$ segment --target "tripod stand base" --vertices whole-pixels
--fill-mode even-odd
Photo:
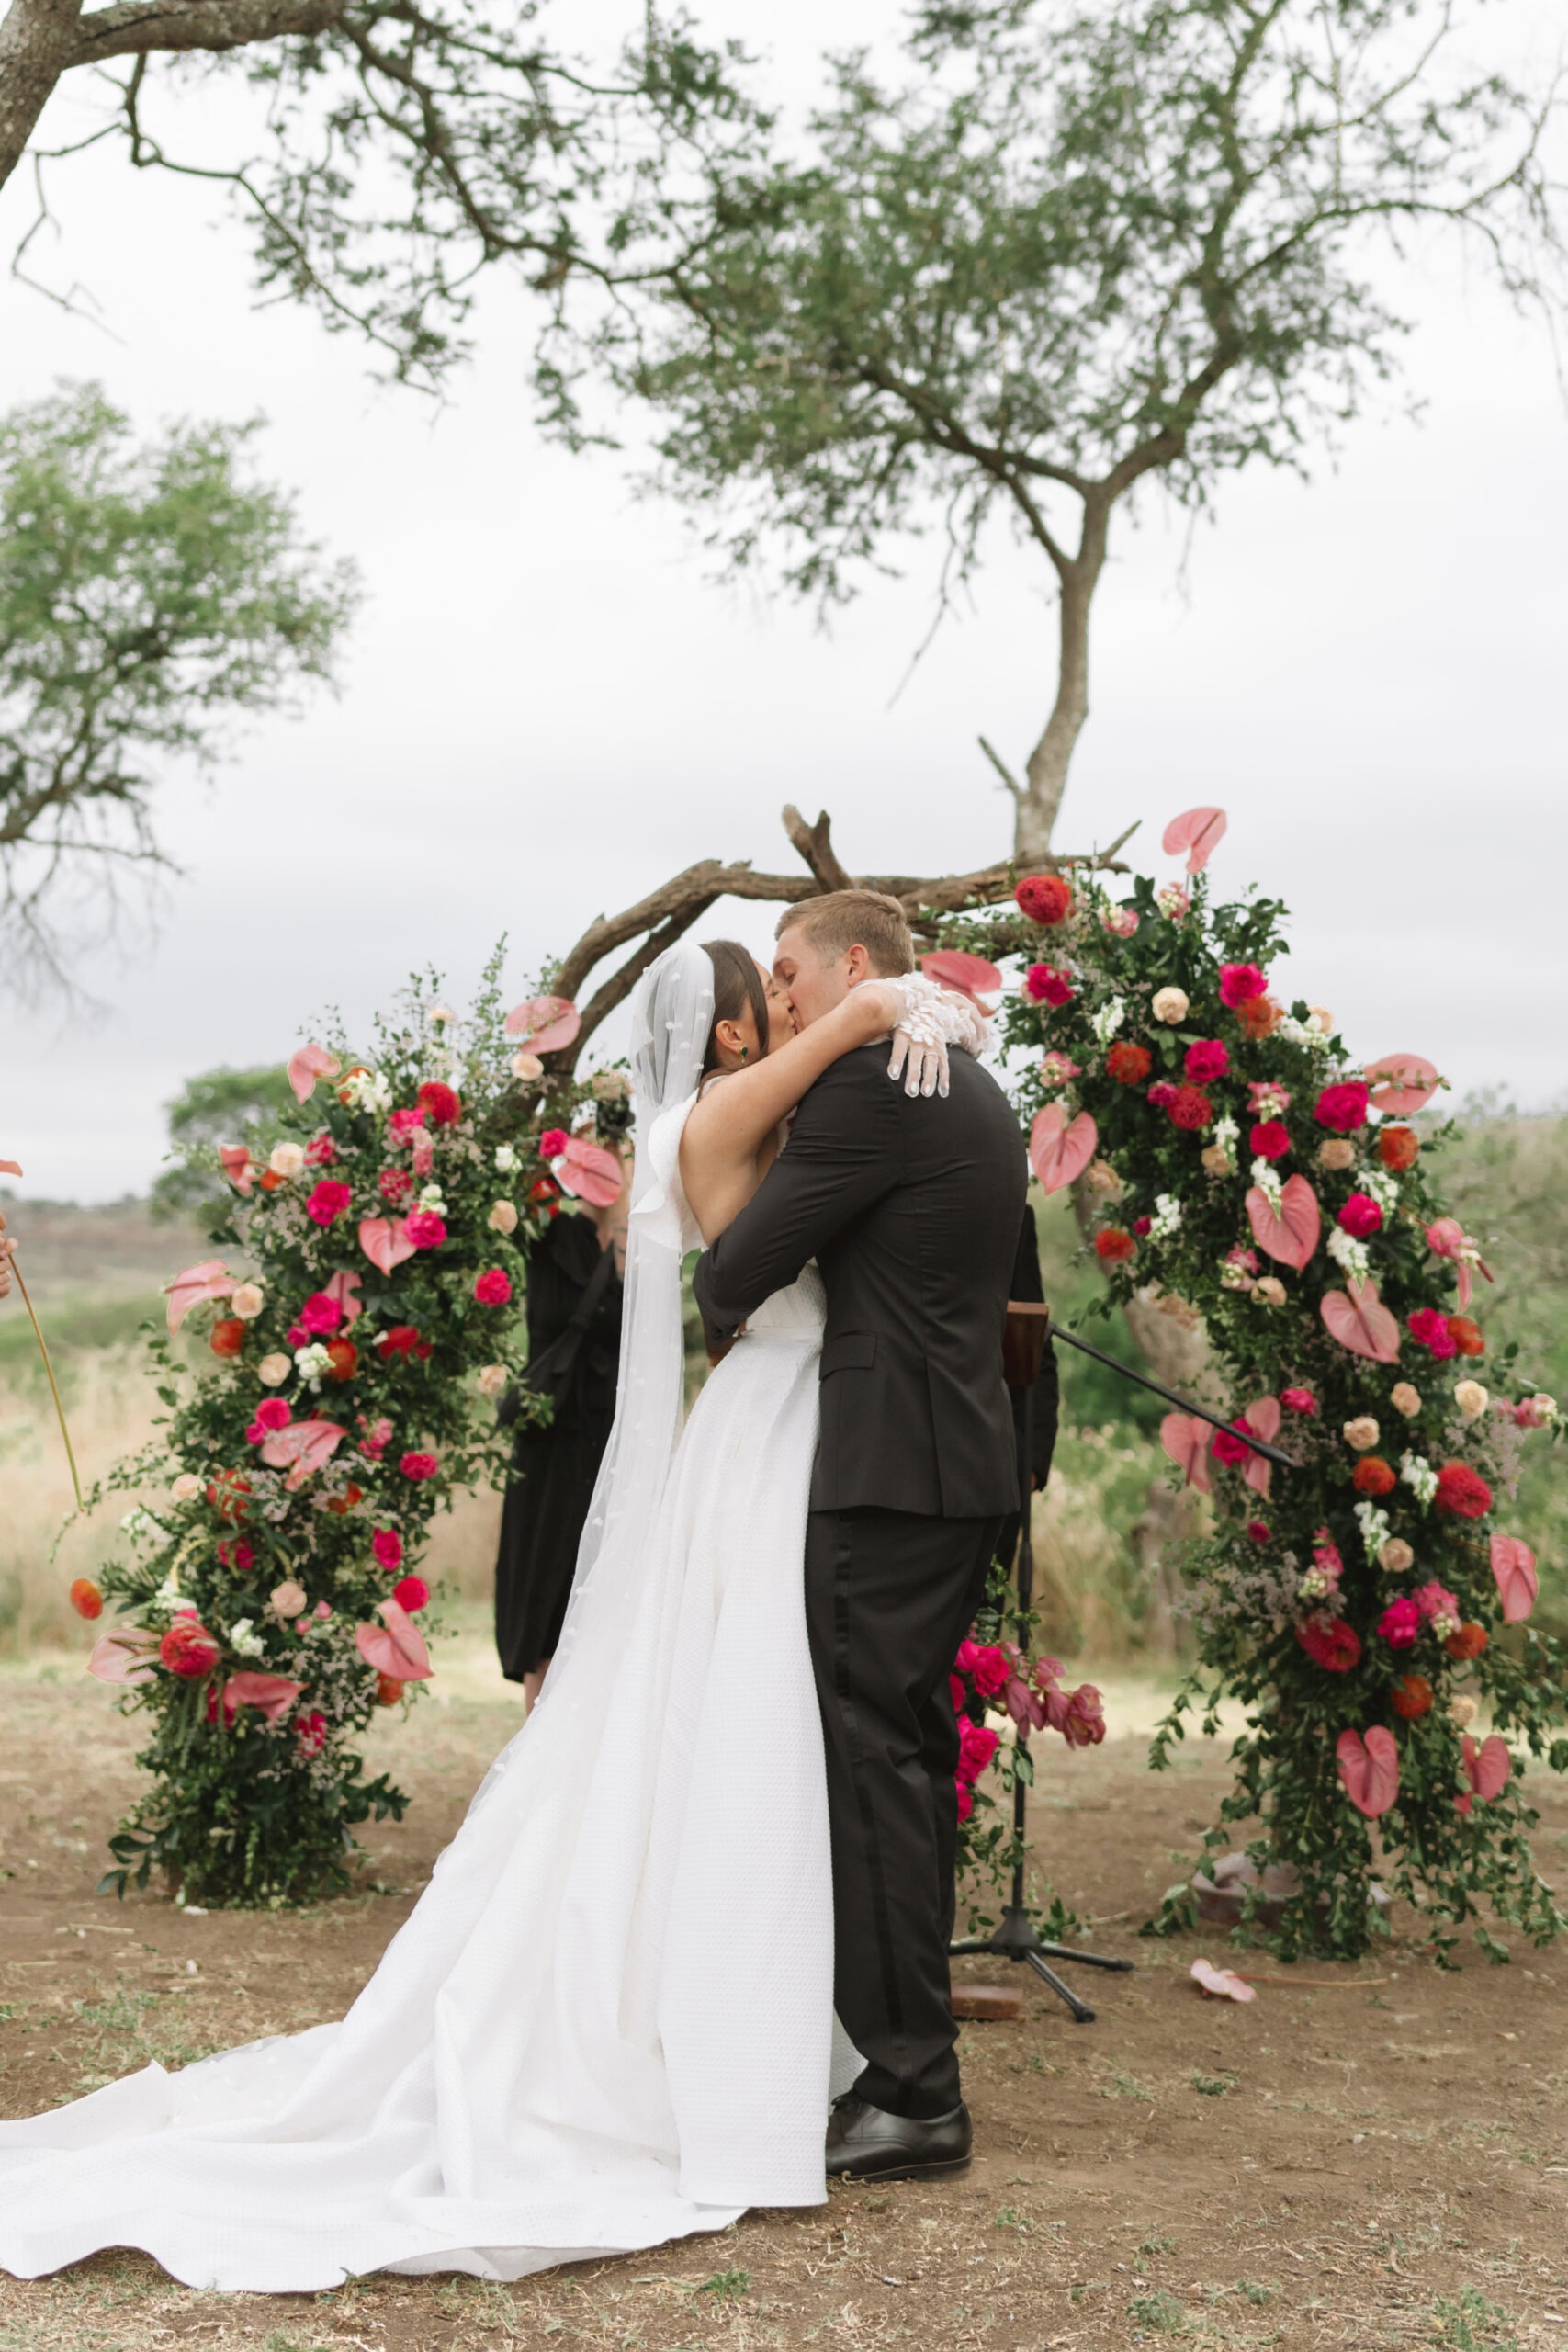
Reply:
[[[1093,2022],[1096,2014],[1047,1963],[1050,1959],[1089,1965],[1116,1973],[1132,1973],[1135,1964],[1130,1961],[1101,1956],[1072,1947],[1041,1940],[1022,1905],[1010,1905],[991,1937],[949,1945],[952,1955],[992,1955],[1029,1966],[1060,1996],[1077,2023]]]

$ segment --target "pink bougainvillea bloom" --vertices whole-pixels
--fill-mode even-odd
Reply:
[[[423,1128],[424,1115],[421,1110],[410,1107],[397,1109],[390,1114],[389,1125],[390,1134],[400,1143],[405,1143],[409,1136]]]
[[[400,1468],[403,1476],[412,1482],[418,1483],[427,1481],[437,1475],[439,1467],[438,1456],[423,1452],[407,1452],[400,1457]]]
[[[395,1167],[382,1170],[378,1180],[380,1195],[393,1206],[400,1206],[412,1192],[413,1181],[409,1171]]]
[[[1338,1213],[1337,1223],[1348,1233],[1356,1238],[1364,1238],[1377,1232],[1383,1224],[1382,1210],[1377,1202],[1364,1193],[1352,1191]]]
[[[1289,1107],[1292,1098],[1291,1091],[1272,1080],[1248,1081],[1248,1108],[1258,1117],[1273,1116]]]
[[[1132,907],[1116,907],[1107,910],[1101,918],[1102,927],[1108,933],[1125,940],[1134,935],[1139,928],[1139,915]]]
[[[1417,1342],[1428,1348],[1435,1358],[1442,1361],[1457,1354],[1457,1344],[1449,1329],[1447,1317],[1437,1309],[1425,1308],[1413,1312],[1406,1319],[1407,1328]]]
[[[1317,1415],[1319,1408],[1318,1402],[1314,1392],[1310,1388],[1292,1386],[1280,1391],[1280,1402],[1288,1409],[1303,1415]]]
[[[1348,1135],[1359,1130],[1367,1123],[1369,1105],[1369,1090],[1362,1081],[1344,1081],[1327,1086],[1320,1092],[1314,1110],[1314,1117],[1318,1124],[1337,1133]]]
[[[316,1183],[306,1203],[307,1215],[315,1222],[324,1227],[331,1225],[348,1209],[352,1196],[350,1187],[340,1181],[328,1179]]]
[[[1240,1245],[1235,1245],[1226,1252],[1225,1264],[1237,1268],[1247,1274],[1256,1275],[1259,1270],[1260,1261],[1253,1250]]]
[[[1095,1686],[1084,1684],[1069,1695],[1066,1712],[1060,1727],[1062,1735],[1071,1747],[1099,1744],[1103,1740],[1106,1729],[1101,1694]]]
[[[1226,1007],[1232,1009],[1266,994],[1269,983],[1266,976],[1259,967],[1251,964],[1229,964],[1220,967],[1220,999]]]
[[[415,1211],[403,1220],[403,1233],[418,1250],[435,1249],[446,1240],[448,1228],[444,1219],[434,1211]]]
[[[335,1331],[343,1321],[343,1307],[339,1300],[321,1291],[308,1297],[299,1311],[296,1324],[310,1335],[319,1335]]]
[[[491,1269],[480,1273],[474,1283],[474,1296],[479,1303],[490,1305],[506,1304],[512,1299],[513,1292],[510,1277],[503,1269]]]
[[[1044,1056],[1041,1068],[1041,1081],[1047,1086],[1064,1085],[1081,1074],[1081,1068],[1062,1052],[1053,1050]]]
[[[400,1566],[403,1555],[403,1546],[400,1537],[395,1530],[378,1528],[373,1532],[371,1543],[372,1553],[378,1566],[389,1572]]]
[[[1406,1596],[1401,1596],[1390,1603],[1378,1622],[1377,1632],[1393,1648],[1406,1648],[1414,1644],[1421,1629],[1421,1613],[1415,1600]]]
[[[1231,1066],[1227,1047],[1220,1040],[1201,1040],[1189,1046],[1184,1056],[1183,1066],[1186,1076],[1197,1084],[1211,1082],[1224,1076]]]

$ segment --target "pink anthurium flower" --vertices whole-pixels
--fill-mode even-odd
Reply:
[[[367,1664],[401,1682],[429,1679],[433,1670],[424,1639],[406,1611],[396,1600],[389,1598],[378,1604],[378,1613],[383,1622],[380,1627],[364,1623],[355,1627],[356,1645]]]
[[[167,1326],[171,1335],[177,1332],[189,1311],[201,1301],[228,1296],[236,1288],[238,1279],[229,1274],[221,1260],[210,1259],[189,1267],[164,1287],[168,1297]]]
[[[581,1027],[581,1016],[571,1001],[554,995],[544,995],[520,1002],[508,1015],[505,1023],[507,1033],[523,1038],[522,1049],[538,1056],[563,1048],[575,1041]]]
[[[1260,1186],[1250,1187],[1244,1201],[1255,1239],[1267,1255],[1299,1271],[1304,1269],[1316,1250],[1321,1230],[1321,1213],[1314,1189],[1303,1176],[1293,1173],[1282,1186],[1280,1212],[1276,1214]]]
[[[1424,1108],[1442,1081],[1435,1065],[1425,1057],[1415,1054],[1393,1054],[1364,1066],[1363,1076],[1371,1090],[1371,1100],[1375,1108],[1390,1115],[1408,1115]]]
[[[588,1140],[572,1136],[556,1163],[554,1171],[565,1193],[598,1206],[610,1206],[619,1198],[624,1183],[623,1163],[615,1152]]]
[[[1473,1737],[1467,1734],[1461,1737],[1461,1767],[1473,1792],[1483,1801],[1489,1802],[1498,1796],[1511,1776],[1512,1758],[1506,1743],[1497,1734],[1491,1735],[1478,1746]],[[1470,1810],[1469,1803],[1462,1798],[1458,1801],[1463,1810]]]
[[[938,950],[922,955],[919,960],[923,972],[941,986],[966,997],[988,1018],[997,1008],[984,1001],[979,991],[1000,991],[1004,977],[993,963],[962,951]]]
[[[362,1277],[356,1272],[340,1270],[333,1273],[324,1286],[324,1295],[334,1300],[343,1309],[345,1325],[350,1326],[364,1312],[362,1304],[355,1295],[362,1285]]]
[[[1200,1958],[1191,1962],[1189,1975],[1204,1996],[1227,1998],[1237,2003],[1248,2003],[1256,1998],[1255,1989],[1231,1969],[1217,1967],[1207,1960]]]
[[[1187,851],[1187,873],[1193,875],[1201,872],[1227,830],[1226,811],[1215,807],[1195,807],[1169,821],[1161,841],[1164,853],[1172,855]]]
[[[225,1684],[223,1697],[224,1708],[229,1711],[241,1704],[254,1705],[272,1723],[276,1723],[301,1693],[304,1685],[287,1677],[246,1670],[231,1676]]]
[[[1338,1775],[1351,1804],[1368,1818],[1377,1818],[1393,1805],[1399,1788],[1398,1747],[1391,1732],[1382,1725],[1372,1725],[1363,1736],[1351,1727],[1341,1732],[1336,1748]]]
[[[1184,1483],[1205,1492],[1213,1491],[1208,1464],[1211,1433],[1208,1424],[1194,1415],[1173,1412],[1164,1418],[1160,1425],[1160,1442],[1168,1457],[1184,1472]]]
[[[297,1099],[301,1104],[310,1097],[318,1078],[336,1075],[341,1066],[337,1058],[312,1042],[299,1048],[287,1064],[287,1074]]]
[[[1093,1159],[1098,1140],[1097,1124],[1089,1113],[1080,1111],[1068,1125],[1064,1108],[1059,1102],[1047,1105],[1035,1115],[1031,1131],[1028,1158],[1037,1178],[1047,1194],[1062,1188],[1080,1175]]]
[[[1326,1293],[1320,1303],[1321,1318],[1333,1338],[1350,1351],[1378,1362],[1394,1363],[1399,1353],[1399,1328],[1393,1315],[1381,1302],[1376,1283],[1370,1278],[1365,1283]]]
[[[156,1636],[137,1628],[123,1628],[101,1634],[86,1660],[86,1670],[99,1680],[110,1684],[141,1683],[152,1678],[158,1647]]]
[[[1533,1609],[1540,1587],[1535,1555],[1530,1546],[1521,1539],[1503,1534],[1494,1534],[1489,1541],[1490,1563],[1502,1601],[1505,1620],[1513,1623],[1528,1619]]]
[[[1273,1396],[1266,1396],[1246,1406],[1242,1418],[1254,1434],[1266,1442],[1272,1442],[1278,1434],[1281,1419],[1280,1401]],[[1269,1494],[1272,1466],[1268,1461],[1249,1449],[1242,1472],[1244,1483],[1266,1497]]]
[[[300,1421],[269,1432],[261,1446],[261,1460],[272,1468],[288,1468],[291,1473],[285,1486],[295,1491],[304,1479],[324,1466],[348,1431],[341,1426],[323,1419]]]
[[[1439,1217],[1427,1227],[1426,1235],[1428,1246],[1436,1255],[1452,1261],[1456,1264],[1458,1302],[1461,1311],[1471,1304],[1472,1295],[1472,1266],[1475,1266],[1489,1283],[1495,1279],[1480,1255],[1478,1244],[1463,1231],[1458,1221],[1450,1217]]]
[[[225,1175],[242,1195],[248,1195],[253,1188],[254,1175],[248,1147],[225,1145],[220,1147],[220,1159]]]
[[[390,1221],[381,1218],[362,1219],[357,1229],[361,1249],[382,1274],[389,1276],[395,1267],[415,1254],[416,1245],[408,1238],[404,1220]]]

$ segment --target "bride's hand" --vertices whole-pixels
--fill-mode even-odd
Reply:
[[[902,1076],[908,1095],[949,1094],[948,1046],[955,1044],[975,1054],[984,1049],[987,1035],[983,1018],[968,1000],[942,989],[920,974],[909,974],[892,980],[867,981],[852,993],[851,1001],[866,1000],[855,1007],[865,1019],[868,1036],[893,1033],[893,1047],[887,1073],[896,1082]]]

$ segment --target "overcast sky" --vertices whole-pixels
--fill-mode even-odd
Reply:
[[[164,1149],[161,1104],[194,1070],[286,1057],[326,1004],[364,1021],[415,964],[436,964],[462,996],[498,933],[510,933],[516,982],[587,922],[705,854],[789,866],[780,806],[829,807],[848,865],[941,873],[1006,853],[1010,812],[975,745],[981,730],[1021,763],[1049,707],[1054,623],[1038,562],[997,534],[970,613],[947,624],[895,701],[931,614],[934,548],[911,542],[902,581],[874,583],[826,635],[798,605],[712,583],[676,513],[633,498],[621,459],[551,451],[529,426],[526,295],[498,285],[486,304],[479,356],[443,410],[371,383],[359,348],[293,311],[251,307],[245,233],[198,185],[130,171],[113,151],[61,168],[53,186],[61,233],[34,251],[53,283],[90,288],[109,332],[98,331],[0,276],[0,403],[45,395],[57,378],[97,376],[135,417],[266,415],[260,462],[296,491],[311,534],[360,562],[368,592],[337,698],[253,730],[211,786],[172,773],[159,797],[163,837],[182,864],[155,938],[81,975],[109,1009],[96,1023],[12,1014],[0,1051],[0,1152],[24,1162],[27,1193],[90,1200],[146,1187]],[[1568,684],[1568,425],[1547,342],[1436,246],[1392,282],[1420,326],[1407,345],[1408,382],[1428,403],[1420,425],[1390,406],[1360,422],[1309,485],[1260,472],[1230,481],[1192,539],[1153,502],[1141,529],[1121,526],[1097,613],[1090,716],[1057,837],[1064,851],[1104,842],[1135,819],[1148,871],[1167,817],[1199,800],[1224,804],[1232,823],[1213,871],[1227,889],[1257,880],[1293,909],[1292,987],[1332,1006],[1354,1047],[1429,1053],[1461,1090],[1494,1084],[1537,1108],[1568,1090],[1562,945]],[[777,71],[799,93],[819,45],[879,35],[899,17],[889,0],[792,0]],[[9,251],[31,202],[20,176],[0,198],[0,251]],[[773,918],[753,908],[723,925],[761,944]]]

